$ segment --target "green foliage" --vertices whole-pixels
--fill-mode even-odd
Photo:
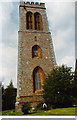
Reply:
[[[38,103],[35,109],[35,111],[39,110],[43,110],[44,108],[43,107],[43,103],[39,103],[39,105]]]
[[[0,81],[0,111],[2,111],[2,83]]]
[[[2,84],[2,95],[4,92],[4,86]]]
[[[12,81],[11,81],[9,85],[8,85],[6,89],[2,88],[3,93],[2,94],[2,110],[7,110],[14,109],[15,108],[16,96],[17,89],[15,88],[14,87]]]
[[[24,115],[29,113],[29,112],[31,108],[31,104],[28,102],[24,103],[22,105],[22,111],[24,114]]]
[[[51,107],[51,104],[53,108],[60,107],[67,107],[72,106],[73,102],[73,91],[72,93],[73,89],[73,86],[74,76],[71,71],[71,67],[68,67],[64,65],[60,66],[62,67],[57,67],[50,71],[50,72],[45,80],[43,88],[44,88],[43,96],[45,100],[45,102],[47,102]]]
[[[75,71],[75,78],[73,83],[74,85],[73,94],[74,92],[74,99],[76,106],[77,104],[77,60],[76,58],[76,62]]]

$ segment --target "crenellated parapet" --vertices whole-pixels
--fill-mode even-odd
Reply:
[[[34,7],[45,8],[45,3],[33,2],[28,2],[30,1],[24,2],[26,1],[20,1],[20,7],[24,7],[22,6],[26,7],[26,6],[30,7]]]

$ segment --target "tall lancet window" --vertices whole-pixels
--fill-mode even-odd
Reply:
[[[41,30],[42,29],[42,25],[41,23],[42,21],[41,20],[41,16],[37,11],[34,15],[35,26],[35,30]]]
[[[27,29],[33,29],[33,23],[32,18],[33,20],[33,14],[31,12],[27,12],[26,17],[26,21],[27,25],[26,23]]]
[[[38,66],[34,69],[33,74],[33,80],[34,92],[38,92],[42,90],[42,87],[44,79],[44,74],[42,69]]]

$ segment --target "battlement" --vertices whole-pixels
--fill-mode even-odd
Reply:
[[[20,1],[20,6],[23,6],[21,7],[26,6],[27,6],[31,7],[29,6],[34,7],[38,7],[45,8],[45,3],[33,2],[29,2],[28,0],[25,4],[25,1]]]

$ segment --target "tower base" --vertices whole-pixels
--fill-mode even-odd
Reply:
[[[29,96],[22,96],[19,98],[18,98],[16,103],[15,104],[15,110],[16,112],[21,111],[22,111],[22,104],[28,102],[30,103],[32,108],[35,108],[39,103],[44,102],[43,95],[39,94],[41,95],[35,94],[37,95]]]

